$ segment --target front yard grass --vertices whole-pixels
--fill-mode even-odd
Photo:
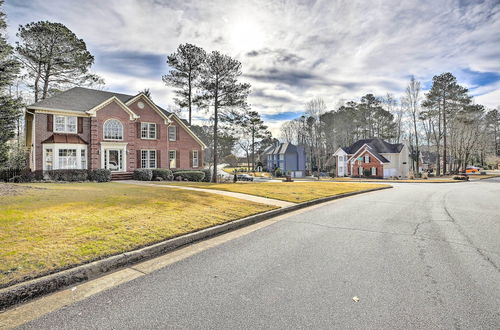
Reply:
[[[157,182],[158,184],[177,185],[219,190],[242,193],[269,198],[296,203],[304,202],[325,197],[346,193],[379,188],[389,186],[389,185],[365,183],[304,182],[292,182],[288,183],[282,182],[254,183],[223,183],[219,184],[198,182]]]
[[[148,245],[170,238],[276,208],[277,207],[201,192],[111,183],[97,183],[45,184],[29,184],[33,189],[23,187],[14,193],[6,193],[0,197],[0,288],[17,282]]]

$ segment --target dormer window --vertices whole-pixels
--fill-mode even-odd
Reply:
[[[104,132],[104,139],[109,140],[123,140],[123,127],[122,123],[118,120],[114,119],[108,119],[104,124],[103,130]]]
[[[57,133],[77,133],[77,117],[73,116],[54,116],[54,126],[53,131]]]

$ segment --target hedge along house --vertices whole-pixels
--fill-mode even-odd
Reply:
[[[179,117],[157,106],[152,100],[142,93],[136,96],[76,87],[29,106],[26,110],[26,145],[29,149],[29,163],[31,170],[74,169],[108,169],[117,174],[131,172],[138,168],[203,169],[203,154],[206,146]]]
[[[360,140],[348,147],[339,148],[334,154],[336,158],[336,175],[339,177],[349,176],[354,177],[365,177],[384,178],[395,177],[406,178],[409,174],[409,156],[408,149],[405,144],[400,143],[396,144],[392,144],[378,138],[370,139]]]

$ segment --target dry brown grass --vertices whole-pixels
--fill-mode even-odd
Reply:
[[[2,196],[0,200],[0,287],[8,284],[87,262],[152,244],[173,237],[269,210],[275,207],[207,193],[191,191],[110,183],[76,183],[74,184],[33,184],[34,187],[42,187],[46,189],[26,189],[20,184],[16,190],[17,195]]]

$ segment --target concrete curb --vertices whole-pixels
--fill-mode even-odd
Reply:
[[[166,253],[191,243],[209,238],[217,235],[300,209],[338,199],[369,192],[393,188],[392,186],[388,186],[327,197],[306,202],[274,210],[251,216],[201,230],[138,249],[72,268],[0,289],[0,311],[17,304],[58,290],[71,285],[96,278],[104,274]]]

